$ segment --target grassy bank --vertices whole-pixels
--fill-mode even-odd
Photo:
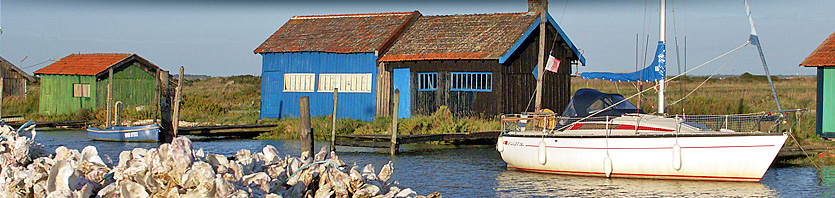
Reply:
[[[398,120],[398,132],[403,135],[449,133],[481,131],[491,131],[500,130],[501,126],[498,120],[475,118],[454,118],[449,110],[445,107],[441,107],[431,115],[425,116],[418,115],[411,118]],[[337,135],[369,135],[390,134],[391,126],[391,117],[377,117],[371,122],[349,119],[337,119],[336,130]],[[294,118],[274,121],[268,121],[280,125],[269,133],[264,133],[257,137],[260,139],[294,139],[299,137],[299,120]],[[332,117],[317,117],[311,118],[311,126],[314,131],[314,135],[317,140],[329,140],[332,129]]]

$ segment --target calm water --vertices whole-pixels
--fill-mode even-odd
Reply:
[[[678,181],[631,179],[608,179],[604,178],[567,176],[511,171],[506,170],[505,164],[492,146],[470,146],[408,145],[401,148],[402,154],[391,156],[384,150],[343,147],[337,147],[339,157],[348,163],[360,165],[373,164],[376,170],[389,161],[393,161],[395,166],[393,179],[399,182],[401,187],[408,187],[423,195],[438,191],[445,197],[835,197],[835,176],[828,173],[835,173],[835,167],[826,167],[823,173],[812,167],[790,167],[770,168],[763,179],[759,183]],[[79,150],[88,145],[96,146],[103,158],[107,154],[116,163],[119,152],[139,147],[146,148],[158,147],[159,143],[130,143],[90,141],[86,136],[86,131],[39,131],[36,140],[51,150],[63,146]],[[216,140],[214,141],[194,141],[194,149],[202,148],[207,152],[229,156],[241,149],[260,151],[266,145],[272,145],[286,155],[298,155],[300,142],[296,141],[264,140]],[[328,143],[316,142],[317,150]]]

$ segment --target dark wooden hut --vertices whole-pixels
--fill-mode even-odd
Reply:
[[[4,97],[7,96],[14,96],[25,97],[26,95],[27,87],[27,83],[37,81],[34,77],[30,75],[2,57],[0,57],[0,63],[2,66],[3,91],[2,92]]]
[[[505,113],[517,113],[534,110],[533,98],[536,87],[536,73],[540,23],[539,12],[530,11],[526,13],[507,13],[464,15],[422,16],[406,31],[382,57],[379,64],[386,70],[379,75],[401,92],[399,117],[408,117],[412,114],[430,114],[442,106],[447,106],[453,114],[460,116],[493,116]],[[546,26],[546,46],[545,50],[561,61],[557,73],[545,71],[543,85],[542,107],[551,109],[558,112],[566,107],[570,99],[570,76],[572,64],[584,64],[584,57],[569,39],[566,34],[549,15]],[[379,89],[381,95],[389,95],[392,89]]]

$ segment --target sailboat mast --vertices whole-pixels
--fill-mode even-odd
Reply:
[[[545,40],[547,17],[547,8],[548,0],[541,0],[539,5],[540,19],[539,30],[539,47],[537,59],[538,64],[537,71],[538,78],[537,81],[535,93],[535,112],[540,112],[541,110],[542,87],[542,83],[544,78],[545,56]]]
[[[659,34],[660,36],[659,41],[659,45],[664,45],[666,41],[665,35],[666,23],[666,0],[660,0],[660,23],[659,27],[660,31]],[[665,89],[665,83],[666,73],[661,78],[661,79],[657,81],[658,85],[658,107],[657,112],[660,114],[664,114],[665,112],[664,91]],[[659,56],[665,56],[663,57],[666,58],[666,52],[663,50]],[[660,60],[661,61],[660,57],[655,57],[659,59],[659,65],[661,64]]]

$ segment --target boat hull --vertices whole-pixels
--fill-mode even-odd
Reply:
[[[612,177],[696,180],[745,181],[756,182],[760,180],[781,148],[787,138],[787,134],[754,134],[732,135],[722,134],[692,135],[685,136],[665,135],[652,135],[612,136],[608,137],[594,136],[568,136],[548,135],[544,136],[502,135],[498,142],[501,156],[509,169],[559,174]],[[544,148],[540,145],[544,142]]]
[[[107,129],[100,129],[93,127],[88,127],[87,131],[88,133],[88,138],[99,141],[109,141],[132,142],[156,142],[159,140],[159,136],[160,126],[157,124],[150,124],[152,125],[147,125],[132,127],[118,127],[120,126],[105,128]]]

